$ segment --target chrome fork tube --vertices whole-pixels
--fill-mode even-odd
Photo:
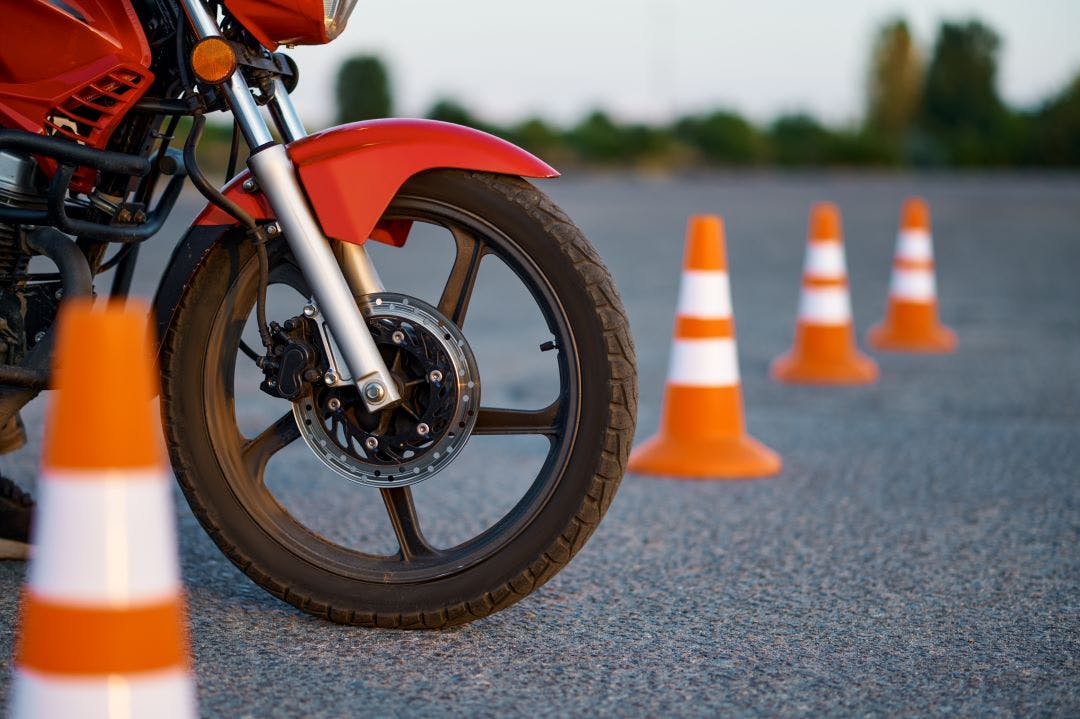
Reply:
[[[228,103],[251,151],[256,153],[259,148],[275,143],[274,139],[262,116],[245,80],[239,72],[235,72],[226,84],[222,86]]]
[[[276,144],[259,150],[249,158],[249,163],[274,212],[295,257],[309,283],[320,311],[325,316],[354,381],[360,389],[362,397],[368,407],[375,409],[400,400],[396,385],[390,378],[377,347],[359,311],[351,289],[345,280],[329,243],[323,236],[295,179],[293,165],[284,146]]]
[[[274,94],[267,106],[277,128],[285,140],[289,143],[307,136],[307,132],[284,83],[279,76],[274,82]]]
[[[223,88],[230,107],[252,152],[248,162],[260,188],[265,194],[280,226],[326,320],[364,403],[370,412],[401,402],[401,396],[357,307],[353,290],[343,275],[329,241],[323,234],[300,188],[293,164],[285,148],[275,142],[241,73],[236,72]],[[199,0],[180,0],[199,38],[221,35],[216,22]]]
[[[351,289],[354,296],[359,299],[367,295],[384,291],[385,289],[364,245],[355,243],[333,242],[333,249],[345,278]],[[274,95],[268,105],[272,117],[278,130],[288,143],[307,136],[306,129],[282,80],[278,77],[275,81]]]
[[[367,252],[366,245],[345,242],[335,242],[334,247],[334,253],[344,276],[354,296],[359,300],[367,295],[385,291],[385,288],[377,271]]]
[[[229,105],[252,152],[263,146],[275,141],[264,121],[241,73],[237,70],[222,87]],[[200,0],[181,0],[181,4],[191,23],[198,39],[222,35],[216,19],[210,14]],[[179,62],[185,62],[186,58],[179,58]]]

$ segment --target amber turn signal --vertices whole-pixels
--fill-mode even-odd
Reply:
[[[191,57],[191,65],[197,77],[203,82],[209,84],[219,84],[230,78],[237,66],[237,61],[235,53],[229,42],[220,37],[208,37],[201,40],[194,46]]]

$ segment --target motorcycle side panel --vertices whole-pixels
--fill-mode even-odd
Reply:
[[[558,177],[558,172],[528,152],[494,136],[461,126],[429,120],[390,119],[352,123],[314,134],[289,145],[288,151],[298,171],[300,181],[324,233],[333,239],[360,244],[370,238],[399,243],[392,230],[375,231],[380,217],[393,197],[408,178],[422,171],[439,168],[465,169],[537,178]],[[257,218],[272,218],[272,213],[262,193],[245,193],[242,186],[249,175],[246,171],[225,187],[225,194]],[[229,215],[215,206],[208,206],[194,223],[201,225],[224,225],[235,222]]]
[[[128,0],[68,0],[61,4],[44,0],[20,0],[4,6],[5,39],[0,54],[0,117],[4,126],[37,133],[54,132],[102,148],[109,137],[103,125],[114,124],[149,86],[152,76],[148,69],[152,58],[136,14]],[[71,124],[85,125],[80,129],[71,128]],[[105,115],[106,121],[93,115]]]
[[[154,77],[149,70],[151,56],[142,28],[129,0],[66,0],[62,3],[45,0],[20,0],[3,4],[5,39],[0,51],[0,126],[62,137],[100,149],[104,148],[120,120],[150,86]],[[84,168],[77,174],[73,187],[85,191],[91,187],[95,173]],[[45,169],[51,173],[56,163],[43,162]]]

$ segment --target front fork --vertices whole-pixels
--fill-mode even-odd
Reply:
[[[400,402],[400,394],[358,309],[357,298],[383,290],[378,275],[363,245],[342,242],[336,256],[330,242],[322,232],[301,190],[293,164],[284,146],[275,141],[241,73],[237,71],[221,86],[238,125],[251,150],[248,163],[254,177],[265,195],[290,248],[332,333],[335,342],[368,411],[380,410]],[[275,124],[288,143],[307,134],[282,82],[278,79],[270,108]],[[198,39],[222,34],[217,24],[200,0],[181,0]]]

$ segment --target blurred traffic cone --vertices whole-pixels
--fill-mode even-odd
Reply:
[[[722,220],[714,216],[697,216],[690,219],[671,358],[659,433],[631,453],[629,470],[640,473],[690,478],[746,478],[773,475],[781,470],[780,457],[745,433]]]
[[[895,252],[887,308],[885,318],[868,332],[867,339],[870,346],[880,350],[937,353],[947,353],[956,350],[957,340],[954,332],[940,323],[938,314],[929,206],[920,198],[908,198],[902,207],[901,225]]]
[[[165,465],[158,420],[151,403],[157,387],[148,332],[148,307],[92,309],[91,300],[70,300],[61,310],[52,395],[45,436],[33,552],[21,605],[20,631],[16,642],[12,716],[16,719],[31,717],[196,717],[179,575],[171,484]]]
[[[858,351],[855,341],[839,210],[833,203],[817,203],[812,209],[794,344],[789,352],[773,361],[770,371],[773,378],[783,382],[818,384],[862,384],[875,382],[878,375],[876,363]]]

